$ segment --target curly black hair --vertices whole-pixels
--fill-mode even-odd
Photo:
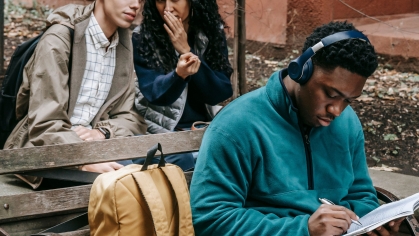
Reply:
[[[378,65],[377,58],[374,48],[370,43],[355,39],[347,39],[339,41],[321,49],[312,57],[313,64],[327,70],[332,70],[337,67],[341,67],[351,72],[368,78],[376,69]],[[350,30],[357,30],[352,24],[345,21],[346,22],[331,22],[315,29],[311,35],[307,38],[302,51],[304,51],[321,41],[321,39],[335,33]]]
[[[139,43],[136,49],[148,67],[153,69],[162,68],[166,73],[175,69],[177,64],[178,59],[173,46],[168,35],[163,26],[164,22],[157,10],[156,5],[156,0],[145,0],[143,11],[143,21],[142,21],[139,34],[134,35]],[[200,29],[207,37],[209,41],[204,56],[206,63],[214,70],[223,70],[231,73],[232,69],[227,56],[223,55],[222,49],[227,47],[225,40],[225,33],[222,27],[226,27],[225,23],[222,19],[218,11],[218,6],[215,0],[188,0],[190,4],[189,23],[189,32],[195,32]]]

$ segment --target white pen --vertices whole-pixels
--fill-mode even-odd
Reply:
[[[327,199],[323,198],[319,198],[320,202],[324,204],[331,205],[335,205],[334,203]],[[362,224],[358,221],[351,219],[352,223],[354,223],[360,226],[362,226]]]

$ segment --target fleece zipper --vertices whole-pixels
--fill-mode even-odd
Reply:
[[[312,156],[311,152],[310,141],[309,135],[311,130],[311,127],[306,127],[305,129],[301,124],[300,126],[301,134],[302,134],[305,151],[306,157],[307,168],[308,186],[308,190],[312,190],[314,189],[313,170]]]

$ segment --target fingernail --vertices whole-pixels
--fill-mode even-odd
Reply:
[[[390,222],[389,225],[389,226],[393,226],[394,224],[394,222]]]
[[[381,230],[381,226],[377,228],[377,230]]]
[[[356,216],[359,221],[360,217],[356,215]]]

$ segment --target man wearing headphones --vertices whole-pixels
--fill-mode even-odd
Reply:
[[[359,119],[349,104],[361,95],[366,80],[377,68],[377,56],[367,37],[346,22],[333,22],[316,29],[306,40],[302,55],[290,63],[287,69],[273,73],[266,86],[243,96],[232,102],[219,113],[207,129],[202,142],[191,185],[191,202],[194,225],[197,235],[340,235],[347,231],[352,222],[379,206],[374,188],[368,173],[364,148],[364,135]],[[388,228],[380,227],[368,235],[391,235],[398,231],[401,220],[390,222]],[[329,199],[337,205],[328,205],[320,203],[319,198]]]

